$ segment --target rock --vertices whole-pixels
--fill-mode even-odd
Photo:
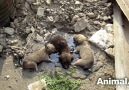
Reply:
[[[7,44],[17,44],[18,42],[18,40],[16,39],[12,40],[9,40],[9,43]]]
[[[98,31],[94,34],[92,36],[89,40],[90,42],[94,44],[100,48],[105,50],[107,48],[114,46],[113,40],[114,42],[113,38],[114,39],[113,35],[107,32],[106,30],[102,29]]]
[[[54,18],[52,16],[48,16],[47,19],[48,22],[54,22]]]
[[[81,4],[81,2],[79,1],[75,1],[76,6],[77,5]]]
[[[5,33],[10,34],[8,35],[13,35],[14,33],[14,29],[9,27],[6,27],[5,29]]]
[[[8,79],[11,77],[8,75],[6,75],[5,78]]]
[[[109,33],[114,34],[113,29],[113,24],[107,24],[104,29]]]
[[[31,33],[31,29],[28,27],[27,26],[25,31],[27,34]]]
[[[37,12],[37,16],[42,17],[44,16],[44,8],[40,7],[38,7]]]
[[[98,21],[94,21],[94,24],[96,25],[100,25],[102,24]]]
[[[51,33],[54,34],[56,34],[58,32],[57,28],[53,28]]]
[[[114,48],[109,48],[104,51],[111,57],[114,58]]]
[[[72,25],[76,23],[75,22],[80,18],[78,17],[80,16],[76,15],[72,18],[71,23]]]
[[[27,88],[28,86],[28,90],[46,90],[46,86],[47,86],[45,79],[41,79],[40,81],[37,81],[33,83],[28,85]]]
[[[90,12],[86,14],[87,16],[91,18],[95,18],[97,16],[92,12]]]
[[[88,23],[87,19],[83,17],[84,18],[81,18],[73,25],[75,32],[79,32],[83,30],[87,27],[87,23]]]
[[[51,6],[52,0],[46,0],[46,2],[49,6],[50,4]]]
[[[2,52],[3,48],[2,44],[1,46],[0,44],[0,52]]]
[[[36,40],[38,42],[39,42],[43,41],[43,37],[38,34],[37,33],[35,41]]]

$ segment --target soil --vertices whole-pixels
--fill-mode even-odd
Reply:
[[[44,62],[38,65],[39,71],[37,72],[33,70],[24,70],[20,67],[18,66],[22,61],[22,57],[23,59],[24,55],[40,48],[44,45],[51,35],[55,33],[58,34],[65,36],[67,40],[70,47],[75,48],[72,38],[74,34],[81,33],[88,37],[89,38],[97,31],[102,27],[103,27],[108,23],[112,23],[112,17],[113,11],[112,6],[113,8],[113,3],[108,0],[53,0],[39,0],[40,2],[39,4],[35,4],[35,0],[17,0],[16,3],[16,15],[14,20],[10,25],[12,31],[10,32],[4,30],[8,27],[6,27],[0,28],[1,35],[0,36],[0,90],[27,90],[27,86],[32,83],[40,79],[38,78],[46,73],[53,72],[55,69],[65,74],[68,70],[63,69],[58,61],[58,54],[55,54],[51,55],[51,57],[53,61],[52,63],[46,63]],[[115,90],[115,86],[113,85],[97,85],[96,83],[98,78],[100,77],[104,79],[113,78],[114,80],[115,76],[114,63],[114,59],[110,57],[102,50],[90,43],[89,43],[93,52],[94,56],[94,62],[95,62],[93,66],[92,71],[82,70],[81,68],[77,67],[75,72],[71,74],[71,78],[77,79],[81,79],[81,85],[78,90]],[[82,18],[82,17],[86,19],[88,21],[87,23],[87,27],[83,30],[81,30],[76,32],[74,26],[77,20],[77,18]],[[79,56],[76,54],[74,54],[74,58],[76,58]],[[50,1],[51,3],[48,2]],[[84,27],[83,25],[82,28]]]

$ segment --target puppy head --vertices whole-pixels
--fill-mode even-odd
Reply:
[[[69,53],[65,52],[61,53],[61,55],[59,56],[59,60],[63,68],[68,69],[70,64],[71,64],[71,62],[73,59],[73,55]]]
[[[47,43],[45,45],[45,49],[48,54],[50,54],[56,51],[56,50],[53,44]]]
[[[82,43],[88,39],[82,34],[78,34],[74,36],[73,39],[75,44],[77,44],[77,45]]]

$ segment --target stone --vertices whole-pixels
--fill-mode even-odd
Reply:
[[[8,35],[13,35],[14,33],[14,29],[9,27],[6,27],[5,29],[5,33],[10,34]]]
[[[3,48],[2,44],[1,46],[0,44],[0,52],[2,52]]]
[[[39,42],[43,41],[43,37],[38,34],[36,36],[36,41]]]
[[[10,75],[6,75],[5,78],[8,79],[10,78]]]
[[[40,80],[28,85],[27,88],[28,86],[28,90],[46,90],[47,85],[45,79],[42,79]]]
[[[81,4],[81,2],[79,1],[75,1],[76,6],[77,5]]]
[[[13,39],[15,40],[9,40],[9,43],[7,44],[17,44],[18,43],[18,39]]]
[[[49,6],[50,4],[51,6],[52,0],[46,0],[46,2]]]
[[[73,25],[75,32],[79,32],[83,30],[87,27],[87,24],[88,22],[86,18],[83,17],[81,18]]]
[[[42,17],[44,16],[44,8],[40,7],[38,7],[37,12],[37,16]]]
[[[101,29],[98,31],[94,34],[93,34],[89,40],[89,41],[99,47],[99,48],[104,50],[110,47],[114,46],[114,36],[106,31],[107,30]]]
[[[90,12],[86,14],[89,18],[95,18],[97,16],[92,12]]]
[[[48,16],[47,18],[48,22],[54,22],[54,18],[52,16]]]
[[[114,48],[109,48],[104,51],[111,57],[114,58]]]

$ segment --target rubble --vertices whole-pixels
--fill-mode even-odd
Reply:
[[[13,35],[14,33],[14,29],[9,27],[6,27],[5,29],[5,33],[10,34],[8,35]]]
[[[42,17],[44,16],[44,8],[40,7],[38,7],[37,12],[37,16]]]
[[[43,37],[38,34],[37,33],[35,41],[36,40],[38,42],[39,42],[43,41]]]

